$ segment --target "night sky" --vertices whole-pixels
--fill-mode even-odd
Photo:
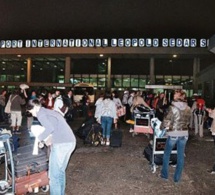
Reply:
[[[84,38],[171,38],[210,38],[215,32],[215,0],[206,0],[202,1],[192,0],[108,0],[104,1],[100,0],[16,0],[0,0],[0,40],[9,39],[42,39]]]

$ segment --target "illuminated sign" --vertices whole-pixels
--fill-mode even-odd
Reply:
[[[208,43],[207,39],[201,39],[198,41],[194,38],[188,39],[190,38],[181,39],[183,38],[164,38],[160,40],[157,38],[152,38],[154,39],[148,38],[128,38],[124,39],[122,38],[116,39],[114,38],[109,40],[107,39],[101,39],[97,38],[99,39],[43,39],[45,40],[41,39],[24,40],[26,41],[20,40],[0,40],[0,48],[53,48],[58,47],[56,48],[65,47],[63,48],[70,47],[78,47],[76,48],[83,47],[83,48],[90,47],[144,47],[175,47],[179,48],[182,47],[186,48],[191,47],[191,48],[198,47],[207,47]]]

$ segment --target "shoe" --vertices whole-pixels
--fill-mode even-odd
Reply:
[[[215,174],[215,170],[208,170],[206,171],[210,174]]]
[[[132,129],[130,129],[129,132],[132,133],[135,131]]]
[[[21,133],[20,131],[15,131],[14,133],[18,135],[22,134]]]
[[[110,141],[106,141],[106,146],[110,146]]]
[[[168,181],[168,178],[164,178],[160,173],[158,177],[165,181]]]

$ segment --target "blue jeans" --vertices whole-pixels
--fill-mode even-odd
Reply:
[[[102,116],[101,119],[101,125],[103,130],[102,132],[103,138],[108,138],[109,140],[110,136],[113,122],[113,118],[112,117]]]
[[[181,177],[184,165],[184,156],[185,148],[188,138],[188,136],[174,137],[169,136],[166,141],[164,153],[163,158],[163,164],[161,172],[161,177],[167,179],[168,177],[169,167],[169,163],[171,152],[174,146],[176,145],[177,147],[177,164],[174,175],[174,182],[179,182],[179,181]]]
[[[60,144],[53,144],[51,147],[51,151],[49,159],[49,169],[50,189],[50,195],[65,195],[66,179],[66,175],[65,171],[67,167],[70,157],[75,148],[76,143],[64,143]]]

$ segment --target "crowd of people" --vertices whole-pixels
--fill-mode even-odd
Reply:
[[[160,176],[161,178],[166,180],[168,179],[169,161],[172,149],[176,146],[177,150],[177,163],[174,176],[174,182],[178,182],[180,181],[184,165],[184,157],[186,145],[189,135],[189,130],[195,130],[195,136],[200,139],[204,137],[204,130],[203,132],[205,122],[208,118],[212,119],[215,118],[215,109],[206,108],[205,102],[201,95],[193,94],[193,100],[188,101],[185,91],[181,90],[176,90],[171,94],[172,98],[166,96],[166,92],[159,93],[158,95],[144,93],[139,91],[125,91],[120,101],[115,90],[112,94],[109,92],[102,94],[95,104],[96,108],[95,117],[99,123],[101,123],[103,130],[103,136],[102,145],[109,145],[110,133],[113,123],[117,124],[119,118],[117,110],[123,106],[125,107],[125,115],[123,118],[124,122],[130,119],[134,121],[134,108],[141,105],[142,106],[149,109],[153,109],[157,118],[161,121],[161,129],[165,129],[167,138],[164,151],[162,168]],[[215,143],[215,121],[209,126]],[[134,132],[134,125],[131,123],[129,132]],[[215,164],[209,173],[214,174],[215,172]]]
[[[44,90],[40,92],[28,89],[15,89],[9,94],[7,90],[3,89],[0,95],[0,122],[3,123],[8,120],[8,114],[5,113],[5,108],[9,100],[11,104],[10,119],[11,129],[14,134],[19,134],[22,121],[23,114],[27,115],[27,129],[30,129],[35,116],[45,128],[44,133],[37,138],[42,142],[47,136],[52,135],[52,151],[50,157],[50,168],[51,186],[61,191],[65,190],[65,170],[70,156],[75,147],[76,141],[75,137],[69,126],[68,122],[77,116],[77,107],[82,110],[82,116],[86,118],[93,113],[96,120],[102,127],[102,134],[101,145],[109,146],[112,128],[118,128],[119,120],[127,121],[128,120],[134,120],[134,108],[140,105],[154,111],[155,115],[161,122],[161,128],[166,130],[167,140],[165,146],[163,158],[163,163],[160,177],[163,179],[168,179],[168,171],[170,154],[175,145],[177,145],[177,164],[174,176],[174,181],[179,183],[184,165],[184,153],[189,134],[189,130],[193,129],[197,137],[202,138],[204,135],[204,123],[207,116],[214,120],[215,116],[215,109],[206,108],[205,102],[198,94],[193,94],[193,98],[191,102],[187,100],[186,93],[182,90],[176,90],[171,94],[172,98],[168,97],[165,91],[155,95],[155,94],[138,91],[132,91],[125,90],[121,96],[117,91],[106,91],[100,94],[95,103],[93,111],[90,106],[90,100],[86,91],[83,96],[80,107],[74,100],[72,90],[58,90],[52,91]],[[64,170],[61,176],[60,187],[58,184],[58,179],[54,170],[60,170]],[[210,127],[215,145],[215,120]],[[61,159],[65,159],[57,166],[52,159]],[[134,132],[134,124],[130,124],[129,133]],[[215,164],[210,172],[215,174]],[[63,147],[65,150],[64,156],[61,151]]]

